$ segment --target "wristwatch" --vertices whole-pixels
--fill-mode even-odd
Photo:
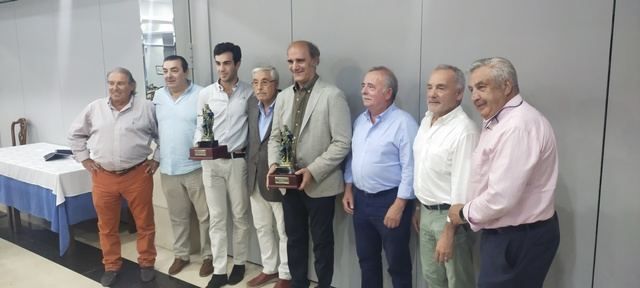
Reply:
[[[463,212],[463,209],[460,209],[459,212],[459,217],[463,223],[467,223],[466,217],[465,219]]]

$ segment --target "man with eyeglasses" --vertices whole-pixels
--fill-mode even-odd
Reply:
[[[197,111],[202,111],[205,104],[208,104],[214,115],[213,134],[219,145],[226,145],[229,152],[223,157],[218,159],[201,161],[203,169],[203,181],[205,188],[205,194],[210,216],[210,225],[209,232],[211,243],[214,272],[206,288],[217,288],[228,284],[234,285],[240,282],[244,277],[248,250],[249,228],[249,196],[246,185],[247,169],[245,157],[245,148],[247,144],[248,117],[247,110],[247,102],[252,93],[251,85],[239,80],[237,73],[241,63],[241,48],[233,43],[225,42],[216,45],[213,52],[219,80],[203,89],[200,93],[197,107]],[[233,226],[232,240],[234,265],[229,276],[227,276],[227,259],[228,255],[227,242],[227,218],[229,207],[231,211]],[[200,141],[202,133],[202,117],[198,117],[198,121],[194,141]]]
[[[282,203],[282,193],[277,189],[267,189],[265,181],[268,169],[268,140],[270,136],[273,111],[278,90],[279,76],[277,70],[272,66],[256,67],[252,72],[254,97],[249,98],[247,107],[249,123],[247,154],[247,181],[254,224],[257,234],[263,268],[262,272],[246,283],[248,287],[260,287],[273,280],[278,279],[274,287],[279,288],[289,288],[291,277],[287,260],[287,236],[285,232]],[[280,262],[278,266],[278,258],[280,258]]]
[[[512,63],[505,58],[495,57],[477,60],[471,66],[469,87],[474,105],[484,120],[480,139],[472,157],[469,201],[465,204],[454,204],[449,211],[449,217],[454,225],[468,222],[474,231],[482,230],[480,245],[480,268],[477,284],[480,288],[505,288],[509,287],[536,288],[541,287],[558,248],[560,237],[558,219],[554,206],[554,195],[558,173],[557,146],[553,130],[548,120],[537,110],[525,101],[520,94],[516,71]]]

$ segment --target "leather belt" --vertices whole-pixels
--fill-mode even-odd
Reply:
[[[499,234],[511,232],[520,232],[535,229],[545,225],[557,219],[557,213],[554,213],[554,215],[548,219],[535,222],[531,223],[522,224],[515,226],[509,226],[497,228],[488,229],[484,229],[481,231],[493,234]]]
[[[451,205],[449,204],[443,203],[445,204],[441,204],[429,205],[423,204],[424,207],[429,210],[439,210],[437,211],[443,210],[447,210],[449,209]]]
[[[244,151],[240,151],[242,152],[231,152],[227,154],[224,158],[227,159],[244,158],[246,154]]]
[[[145,163],[146,160],[145,160],[128,168],[120,170],[111,171],[107,170],[103,170],[105,171],[112,174],[117,175],[122,175],[126,174],[144,163]]]

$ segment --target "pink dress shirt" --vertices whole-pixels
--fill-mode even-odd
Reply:
[[[526,224],[548,219],[554,215],[554,194],[558,172],[558,166],[556,142],[551,125],[541,113],[524,101],[520,95],[516,95],[493,117],[484,121],[478,145],[472,156],[469,202],[463,207],[463,212],[474,231]]]

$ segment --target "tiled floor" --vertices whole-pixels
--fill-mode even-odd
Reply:
[[[15,233],[9,226],[8,217],[0,215],[0,278],[1,286],[6,288],[57,287],[73,288],[100,287],[99,279],[103,271],[100,251],[97,247],[98,238],[94,222],[83,223],[75,227],[74,231],[77,241],[64,256],[60,257],[58,251],[58,238],[56,234],[38,225],[29,225],[23,221],[21,228]],[[123,257],[131,261],[125,260],[122,271],[114,287],[130,288],[137,287],[185,288],[198,287],[205,287],[210,277],[199,277],[198,273],[201,261],[197,255],[192,255],[191,264],[174,277],[165,274],[174,259],[171,251],[157,247],[158,253],[156,264],[156,279],[148,283],[143,283],[139,280],[138,267],[136,263],[137,254],[135,248],[135,234],[130,234],[123,229],[121,233]],[[224,287],[245,287],[248,280],[260,273],[262,267],[247,262],[247,269],[244,280],[240,283],[232,286],[228,285]],[[275,284],[268,284],[263,287],[271,287]]]

